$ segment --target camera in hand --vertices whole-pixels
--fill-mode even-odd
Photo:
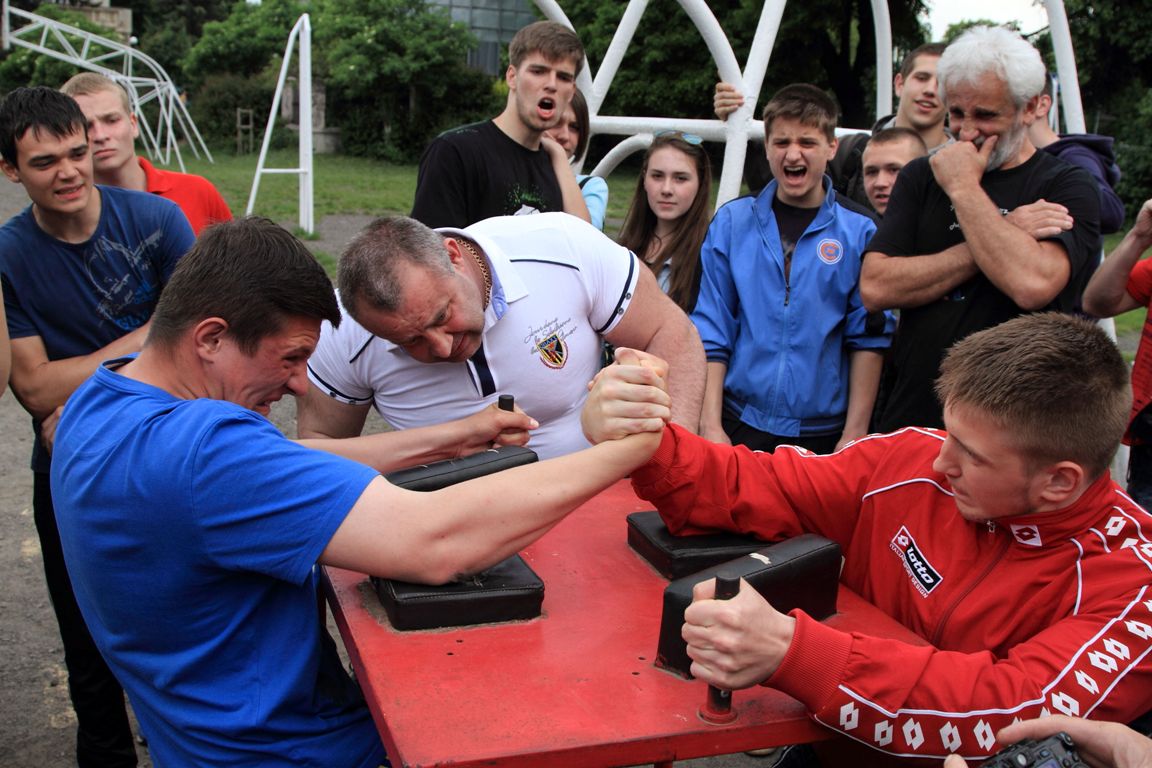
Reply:
[[[1010,746],[999,752],[988,760],[981,764],[981,768],[1073,768],[1086,765],[1080,758],[1076,751],[1074,742],[1067,733],[1060,732],[1043,739],[1026,739]]]

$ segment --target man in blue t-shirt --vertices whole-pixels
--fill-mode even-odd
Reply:
[[[388,433],[341,440],[290,442],[265,418],[273,402],[308,389],[306,362],[319,340],[321,321],[341,322],[335,291],[322,268],[293,235],[265,219],[242,219],[209,227],[176,269],[157,306],[144,347],[137,357],[106,362],[76,391],[61,419],[52,472],[61,537],[79,604],[101,651],[126,688],[157,766],[325,766],[329,768],[376,768],[386,757],[373,720],[317,615],[317,562],[411,582],[440,583],[490,567],[528,545],[574,508],[651,457],[670,413],[663,383],[667,366],[619,368],[636,386],[636,402],[601,403],[612,424],[610,441],[554,460],[523,466],[433,492],[413,493],[389,484],[374,468],[348,458],[387,452]]]
[[[46,579],[63,641],[71,698],[78,720],[77,759],[80,766],[136,766],[136,755],[121,688],[96,649],[78,609],[60,548],[49,482],[51,440],[65,400],[101,361],[139,350],[164,283],[194,238],[187,221],[176,205],[147,194],[95,186],[84,115],[74,100],[49,88],[17,88],[0,103],[0,171],[25,188],[32,204],[0,228],[0,263],[7,328],[11,341],[11,389],[33,418],[34,517],[42,549]]]

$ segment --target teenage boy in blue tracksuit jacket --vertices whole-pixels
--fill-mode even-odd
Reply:
[[[743,444],[755,450],[772,451],[781,444],[801,445],[817,453],[827,453],[866,433],[879,382],[883,351],[889,346],[896,321],[891,313],[868,313],[859,296],[859,275],[863,251],[876,227],[871,215],[851,200],[837,196],[824,170],[836,151],[835,126],[838,109],[826,92],[805,83],[782,88],[764,108],[767,159],[775,179],[757,196],[736,199],[718,210],[702,247],[702,286],[692,317],[703,340],[709,365],[700,432],[713,441]]]

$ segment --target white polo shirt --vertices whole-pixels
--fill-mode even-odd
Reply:
[[[601,336],[615,327],[625,312],[636,289],[640,266],[636,256],[585,222],[568,214],[558,213],[490,218],[462,230],[444,228],[436,231],[452,236],[462,234],[475,241],[487,255],[493,274],[492,299],[487,309],[481,347],[468,362],[420,364],[395,344],[372,335],[344,311],[339,329],[324,321],[318,347],[309,362],[309,379],[322,391],[344,403],[360,405],[372,402],[384,420],[397,429],[432,425],[472,415],[502,394],[513,394],[520,409],[540,422],[528,444],[543,460],[587,447],[579,421],[588,383],[601,366]]]

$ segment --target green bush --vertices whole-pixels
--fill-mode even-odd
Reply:
[[[454,23],[446,10],[417,0],[265,0],[259,5],[236,3],[226,19],[205,23],[202,35],[190,48],[182,63],[193,93],[192,117],[211,145],[235,145],[235,108],[257,108],[257,125],[263,126],[275,87],[274,77],[290,30],[301,12],[310,12],[312,21],[314,78],[327,86],[327,124],[340,129],[344,152],[401,163],[416,161],[431,138],[448,127],[492,116],[503,106],[503,99],[493,95],[491,78],[465,67],[466,53],[476,40],[462,24]]]
[[[243,77],[254,77],[265,71],[271,60],[283,54],[289,33],[300,15],[308,10],[306,4],[293,0],[264,0],[258,5],[237,1],[227,19],[220,21],[210,21],[204,25],[202,36],[192,45],[183,61],[183,68],[188,87],[195,91],[200,90],[212,77],[227,74]]]
[[[451,99],[433,96],[413,87],[412,99],[406,100],[403,108],[397,108],[396,103],[383,99],[371,100],[351,99],[330,88],[328,96],[329,120],[337,122],[341,130],[341,141],[344,153],[400,164],[417,162],[430,140],[443,131],[456,126],[493,117],[503,108],[504,98],[495,94],[490,76],[462,67],[454,77],[457,87]]]
[[[1152,196],[1152,148],[1147,141],[1152,129],[1152,92],[1144,88],[1138,83],[1133,83],[1122,90],[1120,103],[1125,104],[1124,119],[1110,122],[1105,130],[1110,129],[1115,130],[1117,162],[1123,174],[1116,190],[1120,198],[1125,202],[1128,220],[1132,220],[1144,201]]]
[[[1152,146],[1141,143],[1133,143],[1118,141],[1115,147],[1117,161],[1122,173],[1121,179],[1116,188],[1116,192],[1125,205],[1128,221],[1132,221],[1145,200],[1152,196]]]
[[[462,24],[452,22],[446,10],[418,0],[317,0],[314,6],[315,50],[321,51],[329,104],[329,122],[340,127],[342,142],[346,152],[402,163],[417,159],[430,139],[447,127],[492,115],[491,79],[466,67],[464,57],[476,40]]]
[[[252,78],[229,74],[219,74],[208,77],[187,104],[191,116],[206,142],[215,148],[236,150],[236,108],[248,108],[253,110],[253,147],[258,149],[262,140],[275,89],[265,78]],[[273,147],[278,148],[289,143],[285,130],[276,130],[273,135]]]

